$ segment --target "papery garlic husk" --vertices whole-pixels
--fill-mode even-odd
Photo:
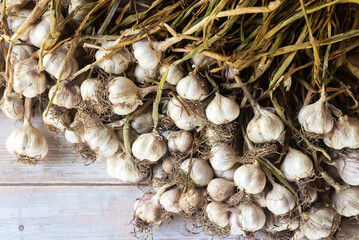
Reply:
[[[344,189],[339,189],[334,192],[331,197],[332,203],[335,210],[341,215],[346,217],[350,217],[355,216],[359,214],[359,188],[357,187],[352,187]]]
[[[192,68],[196,68],[200,70],[208,69],[210,66],[216,63],[216,59],[208,57],[204,55],[200,54],[196,54],[191,58]]]
[[[211,147],[210,156],[210,162],[213,169],[221,171],[225,171],[228,170],[234,166],[237,161],[238,163],[238,158],[239,158],[237,154],[232,147],[224,143],[220,143]]]
[[[208,183],[207,190],[208,193],[214,201],[218,201],[219,202],[224,201],[230,198],[235,192],[235,186],[234,182],[229,181],[222,178],[216,178],[214,179],[213,179]]]
[[[151,185],[153,189],[157,192],[160,188],[166,184],[163,180],[165,175],[163,170],[162,165],[161,163],[156,163],[152,168],[152,176]]]
[[[112,177],[120,179],[121,181],[128,182],[135,184],[140,182],[143,178],[142,174],[137,168],[130,153],[123,152],[119,150],[120,151],[117,151],[115,155],[108,157],[107,158],[107,173]]]
[[[192,178],[193,183],[200,187],[207,186],[210,181],[212,180],[213,176],[213,172],[207,161],[197,158],[193,158],[192,161],[192,168],[190,176],[191,180]],[[187,173],[188,172],[189,164],[190,159],[187,159],[182,163],[180,168],[185,172]]]
[[[35,59],[29,58],[16,63],[14,66],[14,74],[13,83],[14,83],[13,87],[14,91],[23,95],[28,98],[32,98],[42,93],[46,90],[46,77],[44,73],[39,71],[38,63]]]
[[[335,216],[334,211],[329,208],[324,207],[322,208],[316,207],[312,207],[309,212],[305,213],[304,212],[304,217],[300,227],[302,231],[307,238],[311,240],[320,239],[328,237],[332,232],[334,229],[333,230],[334,218]]]
[[[43,65],[46,72],[50,74],[53,78],[58,79],[60,76],[61,71],[63,64],[65,64],[64,69],[61,76],[61,80],[65,80],[67,79],[73,74],[78,71],[79,66],[75,58],[71,57],[70,59],[65,61],[67,53],[68,53],[69,49],[69,45],[67,44],[59,47],[54,51],[45,55],[43,58]]]
[[[184,77],[184,74],[180,67],[181,66],[176,65],[172,65],[174,66],[171,66],[168,72],[166,79],[165,79],[168,83],[173,85],[177,85],[180,80]],[[160,76],[162,77],[166,71],[169,67],[170,66],[162,65],[159,69]]]
[[[284,125],[281,119],[275,114],[267,110],[260,108],[258,110],[260,114],[255,115],[253,119],[249,123],[247,127],[247,134],[250,140],[255,143],[262,143],[273,142],[277,141],[282,142],[285,134]]]
[[[213,169],[214,175],[216,177],[223,178],[229,181],[234,181],[234,174],[236,170],[237,170],[239,166],[236,164],[231,168],[229,169],[224,171],[220,171]]]
[[[145,111],[138,116],[131,120],[131,127],[139,133],[139,134],[148,133],[153,129],[153,123],[152,112],[152,108],[149,108],[149,109]]]
[[[161,221],[161,211],[159,202],[159,198],[155,195],[151,194],[147,194],[139,200],[136,201],[134,206],[135,210],[135,214],[138,218],[147,223],[151,224],[160,225]]]
[[[18,93],[12,92],[8,98],[6,92],[3,96],[0,102],[0,107],[4,114],[9,118],[15,120],[19,120],[23,118],[24,114],[24,107],[23,102]]]
[[[68,109],[72,109],[73,108],[81,102],[81,98],[80,89],[77,85],[73,85],[73,83],[65,80],[60,82],[58,89],[54,98],[53,103],[61,107],[64,107]],[[49,99],[51,99],[54,92],[56,88],[56,84],[49,90]]]
[[[168,157],[169,158],[165,158],[162,162],[162,168],[165,173],[172,173],[172,172],[174,169],[174,164],[172,158]]]
[[[314,172],[313,171],[313,164],[310,158],[302,152],[290,147],[289,146],[289,150],[284,159],[281,165],[280,169],[286,179],[290,181],[297,181],[300,179],[306,178],[312,176]]]
[[[344,182],[353,186],[359,186],[359,154],[355,152],[348,152],[347,154],[343,155],[340,156],[340,158],[334,161],[333,164],[336,167],[341,178]]]
[[[222,140],[219,133],[218,133],[213,129],[209,127],[206,127],[204,131],[205,131],[205,139],[207,144],[211,146],[212,145],[214,145],[218,143],[222,142]]]
[[[269,191],[265,188],[264,190],[259,193],[255,194],[250,194],[250,198],[252,201],[254,203],[262,208],[266,208],[267,207],[266,203],[266,199],[265,199],[268,192]]]
[[[154,70],[146,69],[142,68],[139,64],[137,64],[135,69],[134,74],[136,81],[137,81],[142,84],[143,84],[147,81],[144,80],[147,78],[151,78],[149,79],[156,77],[157,73],[158,72],[154,72]]]
[[[215,97],[209,104],[206,109],[206,115],[208,120],[213,123],[218,125],[225,124],[231,122],[237,118],[239,116],[240,110],[239,106],[234,100],[224,96],[218,93],[216,93]]]
[[[71,0],[67,2],[69,3],[68,7],[68,14],[72,14],[70,13],[75,10],[75,8],[95,1],[92,0]],[[82,21],[89,12],[90,12],[91,8],[85,8],[80,10],[73,16],[72,20],[77,21]]]
[[[336,239],[339,240],[349,240],[347,239],[354,240],[359,240],[359,223],[350,219],[346,219],[342,220],[339,228],[335,235]]]
[[[187,131],[179,131],[175,132],[176,131],[172,132],[168,138],[168,147],[171,152],[190,153],[192,148],[193,137],[191,133]]]
[[[86,79],[81,85],[80,88],[81,98],[84,100],[97,102],[97,94],[100,88],[101,81],[95,78],[88,78],[90,79]]]
[[[234,181],[237,186],[241,189],[246,191],[247,193],[252,194],[256,194],[262,192],[266,184],[266,178],[264,173],[261,169],[260,167],[255,164],[244,164],[237,169],[234,174]]]
[[[157,162],[160,158],[164,156],[167,151],[167,146],[166,142],[163,137],[154,133],[146,133],[141,135],[140,135],[133,144],[132,147],[132,152],[135,157],[140,160],[148,160],[152,162]]]
[[[15,64],[17,62],[30,58],[34,52],[34,50],[31,46],[24,44],[18,44],[14,45],[11,52],[10,59],[11,64]]]
[[[265,226],[266,230],[270,231],[271,232],[278,232],[287,230],[292,231],[296,230],[299,226],[300,222],[298,217],[290,218],[283,218],[276,216],[275,215],[271,213],[267,213],[266,216],[266,222]]]
[[[237,206],[232,212],[229,219],[229,223],[231,227],[231,234],[236,235],[244,235],[246,231],[247,232],[254,232],[264,227],[266,221],[266,217],[263,211],[260,207],[253,203],[245,203]]]
[[[195,114],[191,112],[187,112],[186,110],[177,99],[173,98],[169,101],[167,108],[167,114],[174,122],[177,127],[183,130],[185,130],[189,131],[195,129],[199,132],[205,125],[205,120],[196,114]],[[201,111],[201,105],[194,110],[197,111]],[[179,98],[181,101],[180,97],[176,97]]]
[[[354,149],[359,148],[359,121],[357,118],[349,117],[347,115],[339,117],[339,118],[331,132],[325,135],[323,139],[325,144],[329,147],[331,147],[338,150],[345,148],[349,148]]]
[[[27,9],[23,9],[15,8],[14,11],[14,15],[9,15],[7,19],[8,19],[9,27],[14,33],[16,32],[28,17],[32,11],[32,10]],[[21,34],[19,39],[25,42],[29,41],[29,36],[31,29],[32,28],[28,28],[25,32]]]
[[[50,26],[51,24],[51,18],[50,11],[46,11],[42,16],[40,22],[36,24],[29,28],[30,29],[29,38],[31,44],[38,48],[40,48],[42,43],[45,38],[45,37],[51,30]],[[62,15],[60,14],[57,20],[60,22],[64,19]],[[45,41],[53,41],[51,40],[53,39],[49,38]],[[52,12],[53,16],[55,16],[55,11]],[[62,66],[58,66],[59,69]],[[45,45],[46,47],[46,42]]]
[[[209,220],[214,223],[218,225],[223,228],[227,226],[229,223],[229,212],[228,212],[226,207],[224,204],[216,202],[210,202],[206,207],[206,213]]]
[[[65,131],[65,138],[68,142],[73,143],[78,143],[80,142],[79,137],[80,139],[83,135],[84,130],[84,126],[82,122],[75,120],[70,124],[70,128],[67,128]]]
[[[30,0],[6,0],[6,6],[7,10],[11,9],[12,10],[14,8],[19,8],[24,7],[28,2],[29,4]]]
[[[70,118],[69,111],[64,111],[55,106],[51,106],[46,116],[46,112],[43,112],[42,118],[44,122],[51,131],[58,132],[63,132],[70,123]]]
[[[285,214],[289,212],[294,208],[295,204],[295,198],[293,194],[286,188],[276,183],[273,183],[273,188],[266,196],[266,204],[269,211],[276,215],[281,215]]]
[[[198,189],[192,188],[194,189],[190,189],[185,193],[181,194],[180,201],[180,206],[183,211],[187,213],[197,212],[195,211],[197,211],[199,207],[201,202],[202,202],[203,198],[202,192]]]
[[[157,53],[160,57],[162,53],[159,48],[159,44],[157,41],[153,40],[151,41],[154,49],[153,50],[150,46],[147,38],[144,38],[132,44],[132,47],[134,51],[134,56],[138,62],[138,63],[142,68],[152,70],[156,68],[159,63],[159,60],[157,55]]]
[[[117,151],[119,147],[119,142],[113,129],[111,126],[98,123],[100,124],[91,124],[91,125],[84,128],[83,139],[88,145],[96,154],[97,155],[105,157],[109,157],[114,155]]]
[[[198,75],[196,75],[190,74],[179,81],[176,87],[176,88],[178,95],[185,99],[191,100],[194,101],[201,101],[205,99],[208,95],[209,94],[209,90],[208,86],[204,80]]]
[[[319,134],[324,134],[329,133],[332,129],[334,125],[334,120],[325,100],[325,96],[320,98],[317,102],[304,106],[300,111],[298,115],[298,120],[301,125],[305,131],[312,133]]]
[[[307,184],[306,188],[307,198],[308,196],[308,201],[309,203],[313,203],[317,201],[318,195],[317,190],[309,185],[310,184]]]
[[[106,72],[112,74],[120,74],[124,73],[127,69],[131,61],[130,59],[131,59],[129,55],[126,51],[125,49],[120,49],[122,50],[119,50],[113,55],[109,58],[106,58],[97,64],[98,66]],[[95,55],[96,60],[100,59],[111,52],[112,51],[98,50]],[[110,41],[102,44],[102,48],[106,49],[114,45],[115,41]]]
[[[160,199],[160,203],[164,209],[168,212],[173,213],[177,213],[181,212],[182,209],[181,209],[179,204],[181,193],[179,189],[178,188],[174,188],[164,192]]]

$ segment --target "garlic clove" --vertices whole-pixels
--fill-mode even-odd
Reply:
[[[221,171],[224,171],[228,170],[234,166],[237,161],[238,163],[238,158],[237,154],[232,147],[224,143],[219,143],[219,144],[212,146],[210,153],[210,162],[213,169]]]
[[[273,188],[266,196],[266,204],[269,211],[276,215],[281,215],[285,214],[289,212],[294,208],[295,204],[295,198],[291,192],[287,189],[276,183],[273,184]]]
[[[359,214],[359,188],[357,187],[349,187],[351,188],[337,190],[333,193],[331,198],[334,209],[341,215],[346,217],[350,217],[355,216]]]
[[[9,97],[5,94],[3,96],[0,102],[0,107],[4,114],[9,118],[15,120],[19,120],[23,118],[24,114],[24,107],[23,102],[18,93],[12,92]]]
[[[151,194],[147,194],[139,200],[135,202],[135,213],[136,217],[137,217],[143,221],[150,224],[160,225],[161,221],[160,219],[161,217],[161,211],[159,203],[156,197],[156,195]]]
[[[61,107],[64,107],[68,109],[72,109],[73,108],[81,102],[81,98],[80,89],[77,85],[73,85],[72,82],[68,81],[61,81],[58,87],[58,89],[54,98],[53,103]],[[49,99],[51,99],[53,95],[56,88],[55,84],[49,91]]]
[[[68,142],[73,143],[80,143],[79,138],[82,138],[84,130],[84,126],[82,122],[75,120],[70,124],[70,128],[67,128],[65,131],[65,138]]]
[[[63,132],[70,123],[70,118],[69,111],[64,111],[55,106],[51,106],[47,115],[45,111],[42,116],[44,122],[51,131],[58,132]]]
[[[205,99],[208,95],[209,94],[209,90],[208,86],[204,80],[198,75],[192,75],[190,74],[179,81],[176,87],[176,88],[178,95],[185,99],[191,100],[194,101],[201,101]]]
[[[300,179],[306,178],[312,175],[313,175],[313,164],[309,157],[300,151],[297,150],[292,148],[289,148],[289,150],[283,161],[281,165],[281,171],[286,179],[290,181],[297,181]]]
[[[167,151],[167,146],[166,142],[163,138],[163,137],[154,133],[147,133],[140,135],[133,144],[132,147],[132,152],[135,157],[140,160],[148,160],[152,162],[157,162],[160,158],[164,156]]]
[[[323,207],[324,208],[312,207],[309,212],[303,214],[304,217],[300,227],[305,236],[311,240],[318,239],[320,239],[328,237],[331,233],[333,229],[334,217],[335,216],[333,210]]]
[[[255,115],[255,116],[249,123],[247,127],[247,134],[250,140],[255,143],[262,143],[279,141],[283,140],[284,134],[285,134],[284,125],[281,119],[276,115],[272,113],[267,110],[261,108],[259,111],[260,114]]]
[[[225,205],[220,203],[214,202],[210,202],[206,207],[206,213],[208,217],[209,220],[214,223],[223,228],[227,226],[229,223],[229,215]]]
[[[214,176],[219,178],[223,178],[229,181],[234,181],[234,174],[236,170],[237,170],[239,166],[235,164],[232,168],[229,169],[224,171],[220,171],[213,169],[214,175]]]
[[[214,178],[216,179],[212,179],[208,184],[207,189],[208,194],[210,195],[213,200],[219,202],[224,201],[230,198],[235,192],[235,185],[234,183],[224,179],[220,178]]]
[[[170,84],[175,85],[177,85],[180,80],[184,77],[184,74],[180,67],[181,66],[176,65],[170,66],[162,65],[159,69],[160,76],[162,77],[168,68],[170,68],[168,72],[167,76],[165,80]]]
[[[241,189],[246,191],[247,193],[252,194],[256,194],[262,192],[266,184],[266,178],[264,173],[259,166],[258,166],[254,164],[246,164],[241,166],[235,171],[234,176],[234,181],[237,186]]]
[[[254,232],[264,227],[266,221],[266,217],[262,209],[258,206],[252,203],[245,203],[237,206],[231,214],[229,219],[229,223],[231,227],[231,234],[236,235],[244,235],[246,231],[247,232]]]
[[[213,123],[218,125],[225,124],[231,122],[236,119],[239,115],[240,111],[239,105],[233,100],[229,98],[225,97],[218,93],[216,93],[216,95],[214,99],[210,102],[206,109],[206,115],[208,120]]]
[[[213,173],[212,169],[207,162],[201,159],[197,158],[193,158],[192,161],[192,168],[190,176],[191,180],[192,178],[193,183],[200,187],[207,186],[210,181],[211,181],[213,177]],[[188,172],[190,159],[187,159],[182,163],[180,168],[185,172],[187,173]]]
[[[149,108],[149,109],[145,111],[138,116],[131,120],[131,127],[135,130],[140,134],[149,133],[153,128],[153,127],[152,108]]]
[[[128,182],[135,184],[139,183],[143,178],[143,176],[139,170],[137,168],[130,153],[122,152],[117,150],[116,154],[107,158],[107,172],[111,177],[120,179],[121,181]]]
[[[17,62],[30,58],[34,52],[34,50],[31,46],[23,44],[18,44],[14,45],[11,52],[10,61],[11,64],[15,64]]]
[[[179,204],[181,193],[179,189],[178,188],[174,188],[164,192],[160,199],[160,203],[164,209],[168,212],[173,213],[177,213],[181,212],[182,209],[181,209]]]
[[[159,63],[159,59],[157,55],[157,53],[160,57],[162,53],[157,47],[159,43],[155,40],[151,40],[152,46],[153,44],[154,49],[151,48],[148,39],[144,38],[132,44],[132,47],[134,51],[134,56],[138,62],[138,63],[142,68],[152,70],[156,68]]]
[[[329,147],[331,147],[338,150],[345,148],[349,148],[354,149],[359,148],[359,120],[355,118],[345,115],[340,117],[331,132],[325,135],[323,139],[325,144]]]
[[[191,133],[187,131],[177,131],[179,132],[174,132],[169,136],[168,141],[168,147],[171,152],[190,153],[192,148],[193,137]]]

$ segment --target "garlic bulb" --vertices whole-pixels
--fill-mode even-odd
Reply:
[[[72,109],[73,108],[81,102],[81,98],[80,89],[77,85],[73,85],[73,83],[69,81],[61,81],[59,85],[58,89],[54,98],[53,103],[61,107],[64,107],[68,109]],[[49,91],[49,99],[51,99],[54,92],[56,88],[55,84]]]
[[[198,68],[199,70],[203,70],[207,69],[212,65],[216,63],[216,59],[208,57],[204,55],[200,54],[195,54],[191,59],[192,64],[192,68]]]
[[[107,173],[112,177],[120,179],[121,181],[128,182],[135,184],[140,182],[143,178],[143,176],[136,166],[130,153],[123,152],[121,151],[117,151],[114,155],[107,158]]]
[[[281,215],[285,214],[289,212],[294,208],[295,204],[295,198],[291,192],[284,187],[276,183],[273,183],[273,188],[266,196],[266,204],[269,211],[276,215]]]
[[[237,169],[234,174],[234,181],[237,186],[241,189],[245,190],[247,193],[252,194],[256,194],[262,192],[266,184],[266,178],[264,173],[261,169],[260,167],[255,164],[244,164]]]
[[[80,138],[83,136],[84,128],[83,123],[79,121],[75,120],[70,124],[70,128],[67,128],[65,131],[65,138],[68,142],[73,143],[79,143],[79,136]]]
[[[329,147],[331,147],[338,150],[345,148],[349,148],[354,149],[359,148],[359,120],[355,118],[345,115],[340,117],[331,132],[325,135],[323,139],[325,144]]]
[[[288,152],[283,161],[281,165],[281,171],[286,179],[290,181],[296,181],[300,179],[306,178],[310,176],[314,173],[313,170],[313,164],[309,157],[300,151],[297,150],[290,147]]]
[[[228,170],[223,171],[219,171],[214,169],[213,168],[214,176],[221,178],[223,178],[229,181],[234,181],[234,174],[237,169],[238,169],[238,165],[234,165],[233,167]]]
[[[71,0],[69,1],[68,10],[68,14],[69,14],[76,9],[74,8],[90,3],[94,1],[89,0]],[[85,8],[80,10],[73,16],[72,20],[77,21],[82,21],[89,12],[90,12],[91,8]]]
[[[301,225],[301,229],[306,237],[310,239],[311,240],[320,239],[328,237],[331,233],[333,229],[332,229],[334,218],[334,214],[333,210],[323,207],[325,208],[312,207],[308,213],[304,213],[304,216],[303,221]]]
[[[343,220],[342,220],[338,231],[337,231],[335,235],[336,239],[341,240],[347,240],[349,239],[354,240],[358,240],[359,238],[359,223],[355,222],[357,221],[353,221],[350,219],[345,219]]]
[[[14,65],[14,74],[13,83],[14,83],[13,87],[14,91],[23,95],[28,98],[32,98],[39,94],[43,93],[46,89],[46,77],[44,73],[39,71],[38,64],[35,59],[29,58],[19,62]]]
[[[100,156],[109,157],[114,155],[117,151],[119,147],[119,142],[116,136],[112,127],[108,125],[105,125],[100,123],[98,124],[93,124],[89,126],[84,128],[83,139],[96,154]]]
[[[81,84],[80,88],[81,98],[84,100],[97,101],[97,94],[100,89],[100,81],[94,78],[89,78],[91,79],[87,79]]]
[[[121,49],[109,58],[106,58],[97,64],[100,68],[104,70],[105,72],[115,74],[120,74],[124,73],[127,69],[130,63],[130,58],[125,49]],[[95,55],[96,60],[98,60],[102,58],[106,55],[112,51],[98,50]],[[103,43],[102,46],[104,48],[108,48],[112,46],[116,42],[112,41],[108,41],[110,42]]]
[[[149,108],[149,109],[142,113],[138,116],[131,120],[131,127],[135,130],[140,134],[146,133],[150,132],[153,128],[153,127],[152,108]]]
[[[11,53],[10,60],[11,64],[15,64],[17,62],[30,58],[34,52],[34,50],[31,46],[23,44],[17,44],[13,46]]]
[[[190,177],[194,183],[195,184],[200,187],[207,186],[210,181],[211,181],[213,177],[213,173],[212,169],[207,162],[201,159],[197,158],[193,158],[192,161],[192,168],[191,172]],[[181,165],[181,169],[185,172],[188,173],[189,163],[190,159],[186,159]]]
[[[298,120],[301,125],[305,131],[317,134],[324,134],[329,133],[332,129],[334,125],[334,120],[325,100],[325,96],[324,95],[316,102],[303,107],[300,111],[298,115]]]
[[[152,70],[156,68],[159,63],[159,60],[157,54],[160,56],[162,53],[160,49],[159,48],[159,44],[157,41],[153,40],[151,41],[154,49],[151,48],[149,44],[148,39],[144,38],[140,40],[132,44],[132,45],[134,52],[134,56],[138,62],[138,63],[142,68]]]
[[[236,235],[244,235],[245,232],[254,232],[264,227],[266,221],[266,217],[262,209],[258,206],[252,203],[244,203],[246,204],[241,204],[236,207],[236,208],[231,214],[229,218],[229,223],[231,227],[231,234]]]
[[[163,171],[167,173],[171,173],[174,169],[174,165],[172,159],[170,158],[165,158],[162,162],[162,167]]]
[[[205,99],[207,97],[209,93],[209,89],[205,81],[198,75],[194,75],[190,74],[179,81],[176,87],[176,88],[178,95],[185,99],[191,100],[194,101],[201,101]]]
[[[8,98],[7,94],[4,94],[0,102],[0,107],[4,114],[9,118],[15,120],[19,120],[23,118],[24,114],[24,107],[23,102],[18,93],[12,92]]]
[[[8,18],[9,28],[15,33],[20,27],[23,23],[28,17],[32,11],[28,9],[23,9],[15,8],[14,11],[14,15],[9,15]],[[29,36],[31,28],[28,28],[24,33],[20,35],[20,40],[26,42],[29,40]]]
[[[261,108],[257,110],[260,112],[254,116],[254,117],[249,123],[247,127],[247,133],[250,140],[255,143],[262,143],[279,141],[280,142],[282,141],[285,133],[284,125],[281,119],[276,115],[272,113],[267,110]]]
[[[309,203],[313,203],[316,202],[317,198],[318,198],[318,194],[316,189],[312,187],[311,187],[308,183],[306,187],[307,197],[309,197],[308,200]]]
[[[167,146],[166,142],[163,138],[163,137],[154,133],[146,133],[141,135],[140,135],[133,144],[132,147],[132,152],[135,157],[140,160],[148,160],[152,162],[156,162],[157,161],[162,157],[164,156],[167,150]]]
[[[192,113],[188,113],[186,110],[177,99],[173,98],[169,102],[167,108],[167,114],[174,122],[177,127],[183,130],[185,130],[189,131],[195,129],[199,131],[205,126],[205,122],[201,117],[197,115]],[[201,109],[197,109],[195,110],[199,110]]]
[[[182,194],[180,198],[180,206],[183,211],[187,213],[191,213],[197,211],[199,206],[203,199],[203,197],[201,191],[197,189],[189,189],[186,193]]]
[[[262,208],[266,208],[267,207],[266,202],[266,198],[265,200],[268,191],[267,191],[266,187],[264,190],[259,193],[255,194],[250,194],[250,198],[253,202],[254,203]]]
[[[236,162],[238,162],[238,157],[236,153],[232,147],[224,143],[219,143],[219,144],[212,146],[210,153],[210,162],[213,169],[221,171],[225,171],[228,170],[233,167]]]
[[[77,62],[75,58],[71,57],[70,59],[65,61],[70,46],[66,44],[59,47],[54,51],[50,53],[45,55],[43,58],[43,65],[46,72],[50,74],[53,78],[58,79],[60,76],[61,71],[63,64],[65,64],[64,69],[61,76],[61,80],[65,80],[67,79],[78,70],[79,67]]]
[[[48,127],[51,130],[57,132],[63,132],[66,128],[67,125],[70,124],[70,118],[69,111],[63,111],[59,109],[59,108],[55,106],[51,106],[49,109],[47,116],[45,111],[42,116],[44,122]]]
[[[214,99],[210,102],[206,109],[206,115],[208,120],[213,123],[218,125],[225,124],[231,122],[237,118],[239,116],[240,110],[239,106],[234,100],[224,96],[218,93],[216,93],[216,95]]]
[[[223,228],[227,226],[229,223],[229,215],[226,209],[226,206],[223,204],[215,202],[210,202],[206,207],[206,213],[210,221],[218,225]]]
[[[224,179],[220,178],[216,178],[214,179],[213,179],[208,183],[207,190],[208,193],[214,201],[218,201],[219,202],[224,201],[231,197],[235,192],[235,185],[234,183]]]
[[[176,132],[172,132],[168,138],[168,147],[171,152],[177,152],[186,153],[190,153],[192,148],[193,137],[191,133],[187,131],[180,131]]]
[[[180,208],[179,204],[181,193],[179,189],[177,188],[173,188],[175,189],[171,189],[163,193],[163,194],[160,199],[160,203],[164,209],[168,212],[173,213],[177,213],[181,212],[181,208]]]
[[[134,74],[136,81],[142,84],[143,84],[147,81],[144,79],[148,78],[152,78],[155,73],[151,70],[142,68],[139,64],[137,64],[135,69]]]
[[[296,230],[299,226],[300,223],[299,218],[282,218],[274,215],[274,214],[269,213],[267,214],[266,215],[266,221],[265,228],[269,231],[274,232],[278,232],[286,230],[292,231]]]
[[[181,66],[176,65],[172,65],[174,66],[171,66],[168,72],[166,79],[165,79],[168,83],[173,85],[177,85],[180,80],[184,77],[184,74],[180,67]],[[162,77],[166,71],[169,67],[170,66],[162,65],[159,69],[160,76]]]
[[[355,216],[359,214],[359,188],[357,187],[350,187],[352,188],[343,189],[339,189],[334,192],[331,197],[334,209],[341,215],[346,217],[350,217]]]
[[[341,178],[344,182],[353,186],[359,186],[359,156],[357,153],[353,152],[349,152],[345,155],[341,155],[340,158],[335,161],[334,161],[333,165],[336,167]]]

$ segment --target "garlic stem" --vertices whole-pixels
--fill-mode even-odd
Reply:
[[[156,92],[158,90],[159,86],[149,86],[151,87],[141,88],[140,91],[140,99],[142,99],[148,94],[152,92]]]
[[[159,107],[159,104],[161,100],[162,92],[165,82],[166,79],[169,71],[173,64],[169,67],[168,67],[162,77],[158,86],[156,97],[153,104],[153,113],[152,111],[154,125],[154,129],[156,129],[159,121],[159,115],[158,111]]]
[[[32,106],[32,98],[27,98],[25,99],[24,120],[24,124],[28,124],[31,123],[31,116],[32,108],[31,110]]]
[[[130,154],[131,152],[131,145],[129,136],[129,132],[130,118],[131,118],[129,113],[128,115],[127,113],[126,118],[126,120],[124,125],[123,128],[123,134],[124,148],[125,152]]]
[[[190,177],[190,176],[192,169],[192,165],[194,164],[192,164],[194,149],[196,138],[197,136],[197,132],[195,130],[194,134],[193,139],[191,152],[189,161],[187,174],[186,177],[184,189],[183,188],[182,194],[185,194],[186,193],[188,189],[188,185]]]
[[[253,96],[250,92],[248,88],[241,80],[237,75],[234,75],[234,77],[236,81],[239,85],[240,86],[251,105],[253,109],[255,115],[260,115],[259,109],[260,107],[259,105]]]

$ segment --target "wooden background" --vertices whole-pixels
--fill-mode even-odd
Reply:
[[[145,186],[132,186],[107,176],[105,159],[85,167],[80,156],[76,156],[70,149],[63,136],[51,133],[44,129],[38,116],[33,120],[33,124],[44,132],[50,147],[48,155],[36,166],[27,166],[14,162],[14,157],[8,153],[5,147],[6,137],[16,128],[21,126],[21,122],[8,119],[0,111],[0,239],[5,240],[9,239],[13,240],[22,239],[26,240],[81,239],[101,240],[136,239],[130,234],[133,228],[130,224],[133,217],[133,204],[136,198],[142,197]],[[201,233],[194,235],[190,235],[186,232],[181,219],[175,219],[166,227],[162,227],[153,233],[153,239],[212,239]]]

